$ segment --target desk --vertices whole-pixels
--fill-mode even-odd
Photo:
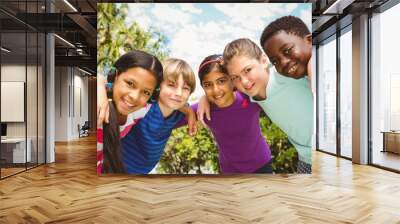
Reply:
[[[380,133],[383,133],[383,151],[381,152],[390,152],[400,154],[400,131],[385,131]]]
[[[14,163],[20,163],[31,162],[31,139],[27,137],[27,142],[28,142],[25,155],[25,138],[7,138],[5,139],[1,139],[1,143],[2,151],[1,153],[4,160],[5,158],[6,162]],[[11,158],[11,153],[12,155],[12,161]],[[27,161],[24,160],[27,158]]]

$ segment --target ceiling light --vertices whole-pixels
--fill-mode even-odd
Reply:
[[[356,0],[337,0],[327,8],[322,14],[342,14],[344,9],[346,8]]]
[[[88,75],[93,75],[87,71],[84,70],[78,67],[78,71],[79,70],[84,73]]]
[[[1,46],[1,51],[3,51],[7,53],[10,53],[12,51],[6,48],[2,47]]]
[[[64,1],[73,11],[78,12],[78,11],[72,4],[67,1],[69,0],[64,0]]]
[[[74,45],[68,41],[56,34],[53,35],[68,45],[74,48],[75,48],[75,45]]]

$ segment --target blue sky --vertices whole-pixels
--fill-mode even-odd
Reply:
[[[287,15],[293,15],[301,18],[311,30],[311,3],[298,4],[292,3],[219,3],[130,3],[127,24],[136,22],[145,29],[152,27],[162,32],[168,39],[167,47],[170,51],[170,56],[182,59],[189,63],[196,75],[200,63],[206,56],[217,53],[221,53],[227,43],[238,38],[249,38],[258,44],[260,36],[263,30],[269,23],[278,18]],[[191,98],[196,98],[203,93],[203,92],[198,80],[197,87]]]

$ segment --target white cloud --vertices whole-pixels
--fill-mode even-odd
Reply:
[[[244,23],[250,26],[255,25],[249,22],[251,21],[255,21],[259,19],[265,20],[269,20],[274,17],[278,15],[283,15],[288,13],[292,11],[291,8],[296,7],[298,4],[281,4],[261,3],[237,4],[213,4],[214,7],[222,12],[229,17],[234,21]]]
[[[277,17],[280,17],[292,13],[294,9],[299,5],[297,4],[285,4],[263,3],[252,3],[248,4],[212,4],[215,8],[230,18],[230,26],[239,32],[231,31],[242,34],[241,37],[247,37],[252,39],[256,39],[258,44],[258,39],[261,34],[262,30],[271,22]]]
[[[148,13],[150,8],[152,8],[152,4],[136,3],[134,4],[129,4],[129,10],[126,22],[128,25],[134,22],[137,22],[142,28],[147,29],[149,28],[152,22],[151,17],[152,16]]]
[[[214,4],[215,8],[219,10],[229,17],[230,17],[231,23],[232,21],[235,25],[240,26],[247,29],[253,29],[253,27],[258,27],[263,25],[262,16],[260,16],[265,14],[265,10],[263,14],[257,8],[255,4],[245,4],[247,5],[241,4]]]
[[[220,24],[213,22],[202,24],[194,25],[196,24],[189,24],[185,26],[181,29],[176,31],[171,38],[170,47],[171,52],[170,56],[182,59],[189,63],[197,77],[197,73],[199,65],[204,58],[210,54],[221,53],[226,43],[224,43],[224,39],[220,37],[224,34],[223,31],[215,32],[210,33],[210,29],[213,30],[219,30]],[[197,87],[192,97],[196,98],[204,94],[199,81],[196,76],[197,80]]]
[[[295,3],[287,3],[283,5],[285,5],[285,14],[289,14],[289,13],[293,12],[293,10],[299,5]]]
[[[154,4],[154,7],[150,10],[154,17],[153,19],[157,19],[161,24],[167,26],[167,27],[182,26],[188,23],[189,23],[191,15],[190,13],[181,11],[177,8],[173,7],[175,5],[171,4]]]
[[[180,4],[179,5],[179,6],[183,11],[194,14],[201,14],[202,12],[202,10],[194,6],[193,4],[189,3],[182,3]]]
[[[304,10],[300,12],[300,16],[299,16],[302,21],[306,24],[310,31],[311,33],[312,27],[312,14],[310,10]]]

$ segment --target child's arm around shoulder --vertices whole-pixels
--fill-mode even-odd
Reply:
[[[109,123],[109,109],[106,88],[105,86],[107,81],[105,76],[101,74],[98,74],[97,77],[97,125],[98,127],[102,126],[102,122]]]
[[[209,122],[211,120],[210,111],[210,104],[206,96],[204,94],[200,99],[198,104],[197,111],[197,119],[202,123],[204,127],[207,127],[207,125],[204,120],[204,114]]]
[[[184,113],[187,119],[188,123],[189,134],[190,136],[194,136],[197,132],[197,122],[196,115],[192,108],[188,105],[186,105],[178,110],[183,113]]]

